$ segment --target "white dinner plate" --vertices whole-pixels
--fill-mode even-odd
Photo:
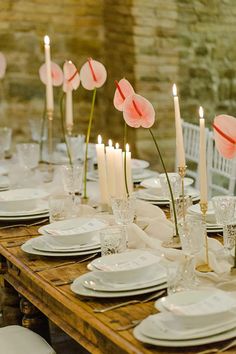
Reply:
[[[207,337],[225,332],[234,328],[236,328],[236,319],[232,318],[231,320],[226,322],[222,321],[215,323],[211,325],[206,325],[203,323],[200,327],[196,327],[193,320],[193,326],[184,326],[180,324],[177,318],[170,313],[158,313],[158,314],[148,316],[142,322],[141,330],[142,334],[148,337],[160,340],[166,340],[170,341],[175,340],[188,340]]]
[[[9,169],[5,166],[0,166],[0,175],[7,175],[9,171]]]
[[[67,252],[46,252],[37,250],[33,248],[33,240],[35,239],[31,239],[27,241],[21,246],[22,251],[26,252],[25,253],[42,256],[55,257],[69,257],[85,255],[92,254],[98,252],[100,252],[100,248],[85,251]]]
[[[190,212],[198,215],[202,215],[201,209],[200,208],[200,204],[196,204],[191,206],[188,208],[188,212],[189,210]],[[209,201],[208,204],[208,209],[206,213],[207,216],[214,216],[215,214],[213,207],[212,202]]]
[[[38,219],[49,218],[49,213],[47,212],[45,213],[35,215],[23,216],[13,216],[9,217],[5,216],[0,216],[0,221],[22,221],[33,220]]]
[[[71,291],[76,294],[82,296],[88,297],[103,298],[111,298],[124,297],[145,294],[157,291],[162,289],[166,289],[167,285],[166,283],[143,289],[134,290],[122,291],[104,292],[106,291],[97,291],[83,287],[84,280],[85,281],[90,279],[90,274],[92,273],[87,273],[75,279],[71,286]]]
[[[141,182],[141,186],[145,187],[146,188],[159,188],[160,190],[161,186],[160,180],[157,176],[157,178],[150,178],[145,180]],[[189,177],[185,177],[184,180],[184,186],[187,187],[193,184],[194,182],[194,180],[193,179]]]
[[[107,282],[103,280],[103,279],[96,275],[96,271],[95,273],[91,272],[89,277],[83,282],[83,286],[86,288],[96,291],[114,292],[115,291],[125,291],[141,289],[147,288],[162,284],[166,282],[166,277],[165,273],[156,275],[157,274],[153,274],[142,281],[138,282],[131,282],[127,284]]]
[[[134,173],[135,170],[139,170],[144,169],[148,167],[149,167],[150,163],[147,161],[142,160],[138,159],[133,159],[132,157],[131,162],[131,168]]]
[[[48,203],[45,201],[39,201],[36,208],[32,210],[28,210],[10,211],[5,211],[0,209],[0,217],[12,217],[36,215],[44,214],[48,214],[49,212]]]
[[[67,245],[65,241],[67,237],[66,235],[65,238],[62,243],[61,241],[62,237],[56,238],[58,237],[44,235],[42,236],[36,237],[32,243],[32,247],[37,250],[47,252],[61,253],[61,252],[65,253],[66,252],[73,252],[91,250],[99,248],[100,246],[99,238],[98,237],[94,237],[94,241],[89,243],[82,244],[76,243],[72,244],[68,243]]]
[[[52,223],[41,227],[38,231],[40,234],[53,235],[59,236],[62,235],[78,235],[87,234],[98,231],[102,229],[107,226],[106,222],[99,219],[96,219],[96,217],[78,217],[80,218],[69,219]]]
[[[160,190],[153,188],[150,188],[146,189],[142,189],[138,191],[137,192],[136,194],[139,199],[141,199],[151,201],[165,202],[169,203],[169,199],[162,195]],[[186,195],[190,195],[191,196],[193,200],[199,199],[200,197],[199,191],[192,188],[188,188],[186,191]]]
[[[144,343],[145,343],[157,346],[170,347],[181,347],[198,346],[217,342],[222,341],[233,338],[236,336],[236,328],[234,328],[226,332],[207,337],[195,339],[185,340],[163,340],[151,338],[144,335],[142,331],[143,329],[143,323],[141,323],[134,329],[133,333],[135,338]]]

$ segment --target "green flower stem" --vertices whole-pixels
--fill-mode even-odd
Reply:
[[[40,139],[40,161],[42,161],[42,157],[43,145],[43,136],[45,128],[46,116],[46,99],[44,100],[44,104],[43,115],[41,124]]]
[[[164,172],[166,176],[169,189],[170,194],[173,207],[174,220],[175,226],[175,230],[176,236],[179,236],[178,228],[177,223],[177,218],[176,211],[175,207],[173,194],[170,182],[168,175],[163,159],[158,145],[153,133],[151,129],[149,127],[149,131],[151,135],[158,153],[161,161],[162,166],[164,170]]]
[[[65,93],[63,92],[60,99],[60,105],[61,121],[61,126],[64,139],[64,141],[66,145],[67,153],[69,160],[70,165],[73,166],[72,162],[71,153],[70,155],[70,150],[67,139],[66,138],[66,133],[64,123],[64,103]]]
[[[85,158],[84,165],[84,198],[87,199],[87,174],[88,156],[88,147],[90,136],[91,129],[93,117],[95,103],[96,95],[96,88],[94,88],[93,92],[91,108],[89,119],[89,121],[86,138]]]
[[[127,135],[127,125],[125,121],[124,123],[124,173],[125,181],[125,185],[127,196],[128,197],[129,197],[129,193],[127,181],[127,156],[126,151]]]

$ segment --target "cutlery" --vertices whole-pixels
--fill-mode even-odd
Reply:
[[[48,221],[48,218],[44,219],[30,224],[19,224],[9,225],[1,227],[0,226],[0,230],[8,229],[18,227],[29,227],[37,225],[39,225]]]
[[[59,264],[54,266],[50,266],[40,267],[33,270],[34,272],[38,273],[42,271],[54,269],[62,267],[69,265],[82,263],[95,257],[99,254],[97,253],[95,253],[77,261],[69,261],[62,264]]]
[[[140,300],[136,299],[125,302],[124,302],[114,305],[100,309],[97,308],[93,309],[93,312],[98,313],[102,313],[115,309],[132,304],[141,303],[145,303],[157,298],[158,298],[166,294],[166,290],[162,290],[160,291],[159,291],[154,294],[150,295],[144,299],[142,300]]]
[[[124,331],[135,327],[140,323],[141,323],[143,319],[139,319],[141,320],[132,320],[131,323],[130,323],[127,325],[118,327],[116,330],[117,331]]]
[[[205,350],[197,353],[198,354],[207,354],[216,353],[220,353],[224,352],[233,347],[236,346],[236,340],[233,340],[232,342],[225,346],[220,349],[218,348],[214,348]]]

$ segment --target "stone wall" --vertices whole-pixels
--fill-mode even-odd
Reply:
[[[173,102],[172,95],[172,84],[176,82],[179,90],[182,116],[189,121],[198,122],[197,111],[200,104],[205,108],[205,115],[210,125],[215,114],[223,112],[234,115],[235,105],[236,81],[235,77],[236,56],[234,48],[236,25],[236,3],[232,0],[114,0],[63,0],[56,2],[45,0],[5,0],[0,2],[0,51],[5,52],[8,62],[7,74],[1,85],[1,100],[0,115],[1,124],[11,124],[18,140],[29,139],[28,118],[40,118],[43,110],[44,88],[38,78],[38,69],[44,59],[43,48],[43,36],[48,32],[52,42],[52,56],[54,61],[62,65],[65,59],[71,59],[79,68],[89,55],[100,60],[107,66],[109,79],[103,88],[98,91],[92,140],[102,131],[104,139],[111,138],[122,143],[123,122],[121,113],[115,110],[112,103],[114,91],[114,80],[126,77],[134,86],[136,91],[151,100],[156,110],[157,118],[154,130],[159,142],[169,169],[173,166],[175,151]],[[154,166],[160,164],[148,131],[141,129],[134,131],[130,128],[129,135],[133,155],[151,161]],[[80,87],[75,95],[75,131],[85,132],[91,97],[91,93]],[[54,129],[59,136],[59,110],[56,106]],[[57,103],[61,90],[57,89],[54,94]]]

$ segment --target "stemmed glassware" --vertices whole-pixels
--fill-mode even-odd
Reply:
[[[136,200],[134,196],[129,196],[122,198],[112,197],[111,200],[111,204],[113,213],[117,224],[123,227],[124,233],[125,233],[127,242],[128,242],[127,226],[133,222],[135,215],[135,200]]]
[[[0,127],[0,158],[3,159],[4,159],[5,155],[6,152],[10,150],[11,142],[12,133],[12,129],[8,127]]]
[[[212,201],[215,213],[216,220],[217,224],[223,225],[223,237],[224,247],[227,254],[228,254],[229,250],[233,248],[232,243],[230,240],[229,233],[227,232],[227,228],[226,226],[231,223],[234,219],[235,218],[236,198],[235,196],[216,196],[212,198]]]
[[[75,207],[76,203],[76,194],[80,195],[81,191],[83,175],[83,165],[78,163],[70,165],[64,165],[60,168],[62,168],[62,179],[64,187],[65,192],[66,192],[71,196],[74,207]]]

